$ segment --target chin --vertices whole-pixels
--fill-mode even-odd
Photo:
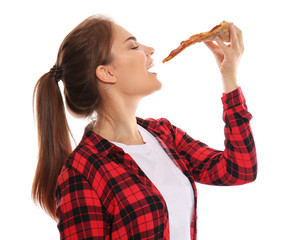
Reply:
[[[162,84],[158,79],[159,85],[157,89],[158,90],[160,90],[162,88]]]
[[[158,91],[162,88],[162,84],[158,79],[157,82],[154,87],[154,91]]]
[[[150,95],[155,92],[160,90],[162,86],[161,82],[157,81],[157,83],[150,88],[148,88],[147,92],[144,92],[144,96]]]

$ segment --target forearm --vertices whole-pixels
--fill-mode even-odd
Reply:
[[[224,128],[225,140],[225,147],[224,151],[217,150],[210,147],[206,144],[198,140],[194,139],[181,129],[171,124],[167,121],[164,122],[169,124],[168,129],[169,127],[174,134],[174,144],[182,160],[185,160],[187,166],[191,174],[196,182],[213,185],[239,185],[254,181],[257,173],[257,166],[256,151],[252,133],[249,122],[252,116],[247,110],[244,97],[240,87],[233,91],[223,95],[222,99],[223,107],[223,119],[226,124]]]
[[[222,100],[224,108],[223,117],[224,121],[226,124],[224,128],[225,140],[225,149],[223,155],[225,159],[226,163],[226,175],[230,174],[230,180],[229,184],[242,184],[250,182],[255,180],[257,171],[256,166],[257,166],[256,151],[254,140],[250,124],[250,120],[252,119],[252,115],[248,112],[244,96],[240,87],[235,91],[230,92],[227,94],[223,94]]]
[[[201,154],[194,154],[192,161],[193,163],[200,162],[194,169],[194,176],[197,182],[214,185],[240,185],[255,181],[257,171],[256,152],[254,141],[249,121],[251,120],[252,116],[247,110],[244,97],[240,87],[227,94],[223,94],[222,101],[224,110],[223,113],[223,119],[226,124],[224,128],[225,140],[225,147],[224,151],[217,151],[207,146],[203,146],[198,152]]]

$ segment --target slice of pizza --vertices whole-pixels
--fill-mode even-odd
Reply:
[[[230,42],[229,29],[229,24],[227,21],[223,21],[218,25],[216,26],[212,29],[210,31],[197,34],[193,35],[186,40],[181,42],[179,47],[170,52],[169,56],[162,60],[163,64],[164,63],[168,61],[174,57],[178,54],[183,50],[193,44],[204,41],[214,41],[217,35],[222,41],[226,42]]]

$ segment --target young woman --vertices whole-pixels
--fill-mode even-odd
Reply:
[[[192,137],[165,118],[154,119],[150,118],[145,119],[135,116],[139,101],[144,97],[160,89],[161,85],[156,74],[151,72],[153,48],[140,44],[133,35],[110,19],[102,16],[91,16],[83,21],[66,36],[60,47],[54,67],[37,81],[34,93],[36,103],[39,145],[39,157],[32,190],[33,197],[57,221],[61,239],[196,239],[196,182],[215,185],[239,185],[254,181],[257,173],[256,150],[249,122],[253,116],[248,112],[243,93],[236,81],[237,69],[244,48],[241,31],[230,23],[231,44],[227,46],[217,38],[216,43],[210,42],[205,43],[214,54],[221,72],[224,92],[222,97],[225,140],[225,150],[221,151],[213,149]],[[84,117],[96,115],[95,119],[85,129],[83,138],[77,147],[72,151],[70,143],[68,124],[65,115],[64,105],[58,83],[59,79],[63,81],[66,104],[72,114]]]

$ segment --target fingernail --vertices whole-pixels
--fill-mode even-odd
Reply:
[[[219,38],[217,34],[216,39],[217,41]]]
[[[232,23],[232,28],[234,28],[234,23]]]

